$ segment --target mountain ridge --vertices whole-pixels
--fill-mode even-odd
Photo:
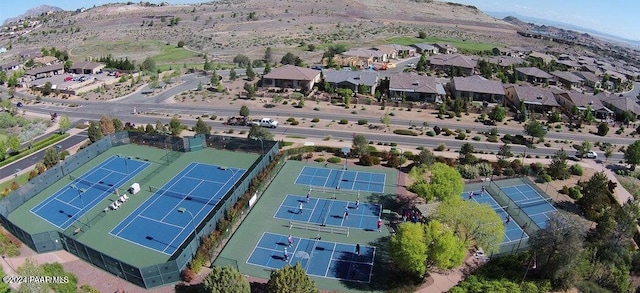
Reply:
[[[26,11],[24,14],[9,18],[6,19],[3,23],[3,24],[7,24],[11,22],[19,20],[23,18],[28,17],[38,16],[44,13],[53,12],[58,12],[63,11],[65,10],[61,8],[56,6],[45,5],[41,5],[32,8]]]

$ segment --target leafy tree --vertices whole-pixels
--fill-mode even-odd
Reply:
[[[588,152],[589,153],[591,150],[591,143],[588,141],[583,141],[581,145],[578,150],[578,154],[580,158],[584,158]]]
[[[41,265],[42,270],[44,271],[46,276],[51,276],[66,277],[68,280],[68,282],[62,282],[58,283],[54,282],[48,284],[50,288],[53,292],[77,292],[77,277],[72,273],[66,272],[61,264],[56,262],[57,263],[46,263]]]
[[[178,48],[181,48],[185,46],[185,41],[182,40],[178,42],[177,45]]]
[[[251,126],[250,130],[248,134],[248,138],[252,139],[273,140],[273,135],[268,129],[261,127],[257,125],[251,125]]]
[[[41,91],[43,92],[41,93],[45,96],[49,95],[52,91],[52,88],[53,86],[51,82],[47,81],[44,85]]]
[[[435,163],[427,169],[422,169],[425,171],[418,171],[422,174],[409,188],[418,195],[428,201],[438,198],[439,200],[444,201],[459,199],[464,187],[464,182],[461,176],[457,170],[443,163]],[[428,175],[428,179],[424,177],[424,172],[427,171]]]
[[[124,130],[124,126],[121,120],[117,118],[113,118],[112,120],[112,124],[113,122],[115,132],[120,132]]]
[[[496,292],[522,293],[545,292],[549,290],[539,289],[534,282],[524,282],[522,285],[516,282],[506,279],[489,279],[474,275],[470,275],[454,287],[447,292],[452,293],[473,293]]]
[[[157,120],[155,124],[155,131],[159,133],[165,134],[166,132],[165,125],[159,120]]]
[[[182,123],[181,122],[177,116],[173,116],[169,123],[169,130],[172,136],[179,136],[183,129]]]
[[[106,114],[102,116],[100,120],[100,129],[102,133],[104,136],[115,133],[115,128],[113,124],[113,122]]]
[[[390,123],[391,123],[391,119],[388,110],[381,118],[380,120],[382,124],[383,124],[387,127],[389,127]]]
[[[47,274],[42,267],[38,265],[35,261],[30,258],[27,258],[22,266],[17,268],[17,273],[21,276],[44,276]],[[50,292],[49,284],[45,282],[25,282],[20,285],[19,292]]]
[[[267,64],[271,62],[272,60],[272,51],[271,47],[268,47],[265,49],[265,53],[263,58],[264,60]]]
[[[504,228],[503,220],[495,211],[491,206],[484,204],[479,204],[474,201],[461,200],[461,192],[457,194],[456,200],[452,200],[442,203],[437,209],[435,219],[452,229],[463,242],[468,244],[474,241],[478,246],[483,248],[488,253],[497,252],[504,236]]]
[[[211,132],[211,127],[208,125],[199,117],[194,127],[194,130],[195,134],[210,134]]]
[[[600,172],[594,174],[588,181],[583,183],[581,187],[582,194],[583,196],[577,201],[578,205],[582,208],[587,219],[597,221],[608,209],[612,208],[612,191],[609,185],[609,180],[607,176],[604,172]]]
[[[561,121],[561,116],[560,112],[556,111],[555,111],[551,113],[548,118],[548,123],[553,124],[551,123],[556,123]]]
[[[7,81],[7,72],[5,71],[0,71],[0,85],[2,85],[6,83]]]
[[[231,292],[246,293],[250,293],[250,285],[247,279],[239,272],[235,269],[229,266],[222,267],[214,266],[209,274],[203,280],[202,284],[204,292],[217,293]]]
[[[90,121],[89,127],[88,130],[88,137],[92,143],[100,140],[103,136],[102,132],[98,123],[99,122],[94,121]]]
[[[415,162],[420,165],[424,165],[429,166],[435,163],[436,159],[433,153],[429,150],[425,148],[414,158]]]
[[[156,69],[156,63],[151,57],[147,57],[142,63],[140,66],[142,71],[147,71],[154,72]]]
[[[145,126],[144,132],[148,134],[154,134],[156,132],[153,126],[149,123],[148,122]]]
[[[71,123],[69,117],[66,115],[62,115],[59,119],[58,124],[61,132],[64,133],[71,127]]]
[[[416,65],[416,69],[418,72],[422,72],[427,71],[428,67],[428,63],[427,61],[426,54],[424,53],[422,53],[420,58],[417,64]]]
[[[252,98],[255,97],[256,91],[256,89],[254,85],[250,83],[244,83],[243,89],[247,92],[247,96],[248,98]]]
[[[610,144],[606,144],[604,154],[605,156],[607,162],[609,158],[612,157],[613,153],[613,146]]]
[[[246,68],[246,75],[249,81],[253,81],[255,79],[256,75],[256,74],[253,70],[251,63],[248,63],[247,67]]]
[[[493,121],[496,122],[502,122],[506,117],[506,109],[498,105],[499,106],[495,106],[488,115],[488,118]]]
[[[636,165],[640,164],[640,140],[636,141],[631,144],[627,146],[624,152],[624,158],[626,163],[630,165],[630,170],[635,170]]]
[[[499,150],[496,156],[500,160],[505,160],[509,158],[513,157],[513,153],[511,151],[511,146],[506,143],[505,143],[501,146],[500,146]]]
[[[587,108],[583,114],[582,120],[583,119],[587,124],[591,124],[595,119],[591,105],[588,105]]]
[[[430,266],[434,266],[440,269],[445,270],[451,269],[462,265],[467,251],[467,244],[455,235],[453,230],[436,220],[433,220],[424,226],[425,232],[425,242],[427,245],[427,262]]]
[[[296,65],[298,62],[299,57],[296,56],[290,52],[288,52],[282,57],[280,63],[284,65]]]
[[[263,74],[267,74],[271,72],[271,65],[268,61],[265,65],[263,72]]]
[[[239,111],[239,115],[246,118],[247,117],[250,115],[250,111],[247,105],[242,105]]]
[[[352,144],[352,152],[357,154],[360,158],[361,157],[369,153],[368,142],[367,138],[362,134],[357,134],[353,137]]]
[[[206,54],[205,56],[205,61],[203,66],[203,70],[208,71],[214,69],[212,62],[210,62]],[[212,80],[215,76],[217,75],[212,75]]]
[[[570,174],[567,162],[568,157],[564,149],[560,149],[555,153],[549,166],[547,172],[552,178],[562,180],[569,178]]]
[[[64,62],[63,69],[67,72],[68,72],[70,68],[73,64],[73,61],[69,60],[67,60]]]
[[[19,151],[21,147],[20,142],[20,141],[17,135],[10,135],[8,138],[7,142],[7,146],[11,151],[15,152]]]
[[[426,272],[427,246],[425,242],[425,233],[421,223],[404,222],[398,225],[395,235],[391,237],[389,252],[392,259],[399,269],[417,277],[422,277]]]
[[[45,166],[48,169],[52,167],[58,163],[59,161],[59,154],[55,147],[50,147],[46,149],[43,157],[42,162]]]
[[[3,161],[5,159],[7,152],[7,147],[5,141],[0,140],[0,161]]]
[[[234,56],[233,62],[237,64],[240,67],[245,67],[252,62],[250,60],[247,56],[241,54]]]
[[[561,288],[570,288],[579,280],[581,271],[578,268],[583,258],[582,252],[584,247],[584,242],[586,231],[578,222],[567,218],[564,214],[558,212],[551,215],[545,228],[537,231],[536,233],[530,236],[529,242],[534,253],[537,273],[544,277],[551,279],[554,284]]]
[[[608,127],[607,123],[601,123],[598,125],[597,134],[597,135],[602,136],[606,136],[609,130],[609,125]]]
[[[237,79],[237,75],[236,71],[232,68],[231,67],[229,74],[229,78],[231,81],[235,81]]]
[[[270,293],[314,293],[318,292],[315,282],[308,277],[304,269],[298,262],[294,267],[287,265],[281,269],[276,271],[272,271],[270,278],[266,285],[266,291]]]
[[[524,130],[527,135],[531,136],[531,143],[534,143],[533,139],[536,138],[543,139],[547,132],[547,131],[543,125],[537,121],[533,120],[528,123],[524,125]]]

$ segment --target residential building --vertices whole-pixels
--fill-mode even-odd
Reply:
[[[636,97],[607,95],[605,94],[599,94],[597,96],[605,106],[613,111],[618,120],[624,120],[624,112],[632,113],[636,119],[640,119],[640,106]]]
[[[457,54],[450,54],[446,55],[437,55],[431,56],[427,58],[430,68],[435,71],[450,74],[456,76],[462,75],[465,76],[473,75],[477,66],[477,61],[468,56]]]
[[[528,55],[529,60],[530,59],[534,59],[542,62],[546,64],[548,64],[552,62],[557,60],[554,56],[534,51]]]
[[[55,75],[62,74],[64,73],[64,69],[63,64],[52,64],[54,65],[45,66],[32,69],[26,72],[25,77],[30,80],[38,79],[48,77]]]
[[[37,64],[52,65],[50,64],[58,63],[59,61],[56,57],[52,56],[41,56],[43,57],[39,57],[33,58],[33,62]]]
[[[436,83],[435,77],[409,72],[400,72],[389,77],[389,95],[391,99],[400,100],[405,99],[406,101],[429,102],[438,102],[445,93],[444,88],[441,84]]]
[[[502,104],[504,103],[505,91],[501,81],[488,80],[478,75],[466,77],[453,77],[450,86],[452,96],[457,99],[459,98],[471,102],[484,102]]]
[[[555,76],[557,79],[559,83],[560,83],[566,88],[570,90],[573,89],[581,88],[584,82],[584,80],[578,76],[570,72],[566,71],[559,71],[557,70],[552,72],[551,71],[551,75]]]
[[[361,68],[368,67],[374,63],[379,62],[388,62],[390,57],[385,53],[381,51],[377,50],[369,49],[352,49],[347,51],[340,54],[344,60],[346,58],[350,58],[357,61],[357,66],[361,66]]]
[[[1,64],[0,67],[0,71],[10,71],[14,70],[19,69],[22,67],[22,63],[20,62],[8,62],[10,63]]]
[[[299,67],[292,65],[284,65],[284,66],[272,69],[272,71],[262,76],[262,87],[271,87],[286,88],[304,91],[310,91],[316,83],[320,82],[321,78],[321,71],[307,68]]]
[[[438,50],[440,54],[456,54],[458,53],[458,49],[455,47],[447,43],[436,43],[434,44],[433,44]]]
[[[395,59],[399,57],[403,58],[415,56],[417,51],[414,47],[400,45],[394,44],[390,44],[388,45],[382,45],[374,47],[374,51],[375,50],[381,51],[387,54],[391,59]]]
[[[375,90],[378,83],[378,73],[374,71],[355,71],[333,70],[323,70],[324,79],[334,90],[340,88],[346,88],[350,89],[355,93],[366,94],[375,95]],[[361,88],[365,91],[360,92]]]
[[[596,118],[602,119],[606,119],[611,117],[614,112],[608,108],[604,106],[599,97],[588,95],[581,93],[573,91],[569,91],[567,92],[560,92],[555,94],[557,100],[563,110],[567,115],[571,115],[574,106],[579,110],[577,111],[583,112],[590,108]]]
[[[417,53],[421,54],[424,53],[427,55],[434,55],[439,53],[439,52],[438,48],[430,44],[426,43],[419,43],[411,45],[416,48],[417,52]]]
[[[96,74],[102,70],[105,66],[104,64],[96,62],[74,62],[69,69],[70,72],[78,74]]]
[[[601,88],[601,78],[599,77],[595,74],[591,72],[587,71],[577,71],[572,73],[583,79],[583,81],[584,85],[594,89],[597,88]]]
[[[494,64],[500,67],[509,67],[515,65],[519,65],[525,62],[522,58],[515,56],[493,56],[487,59],[486,59],[488,63]]]
[[[528,111],[532,113],[542,113],[547,114],[556,111],[561,111],[560,106],[552,90],[548,88],[543,88],[526,84],[522,85],[507,85],[505,88],[506,98],[511,107],[517,111],[519,111],[521,107],[521,103],[523,103]]]
[[[523,80],[533,84],[547,84],[553,76],[546,72],[541,70],[536,67],[520,67],[516,69],[516,73],[518,80]]]

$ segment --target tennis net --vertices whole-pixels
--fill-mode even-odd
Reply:
[[[537,200],[527,201],[517,202],[517,205],[521,208],[531,207],[533,206],[546,205],[544,204],[552,205],[551,200],[552,199],[535,199]]]
[[[90,188],[95,188],[110,192],[114,192],[115,191],[117,187],[112,184],[110,184],[102,182],[92,182],[80,177],[72,176],[74,175],[69,175],[70,180],[71,180],[75,183],[81,183],[88,186]]]
[[[149,188],[150,192],[161,195],[168,196],[176,198],[190,201],[199,202],[204,204],[213,205],[217,204],[217,200],[215,202],[213,198],[206,198],[190,195],[179,193],[174,191],[170,191],[165,189],[158,188],[151,186],[149,186]]]

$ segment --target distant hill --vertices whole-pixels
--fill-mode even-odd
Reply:
[[[558,21],[538,18],[534,17],[524,16],[514,12],[484,12],[491,16],[505,21],[518,26],[523,26],[536,24],[537,27],[544,27],[557,29],[561,30],[565,29],[572,30],[582,33],[588,33],[589,35],[604,39],[611,41],[619,42],[636,47],[640,46],[640,40],[632,40],[616,36],[596,30]]]
[[[22,18],[27,17],[38,16],[44,13],[64,11],[63,9],[55,6],[44,5],[40,5],[40,6],[35,7],[28,10],[23,14],[15,17],[6,19],[3,24],[5,24],[22,19]]]

